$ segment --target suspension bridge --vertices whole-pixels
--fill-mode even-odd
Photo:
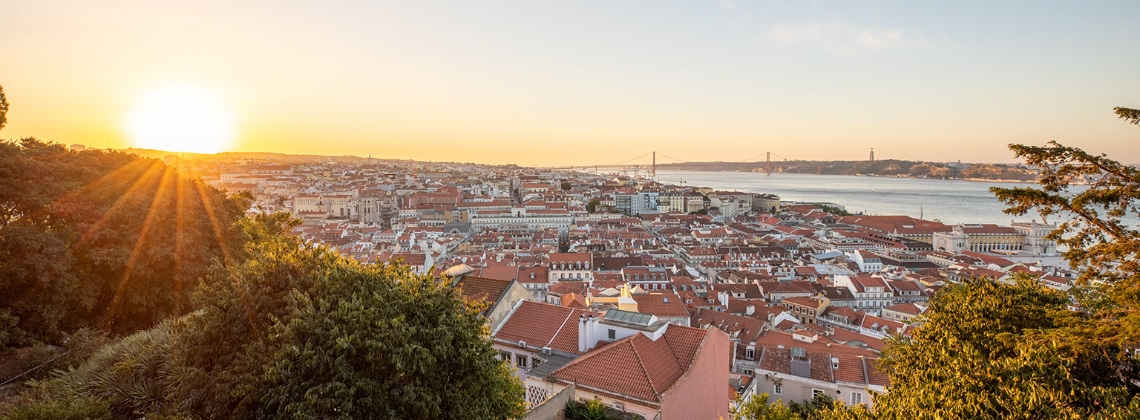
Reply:
[[[660,153],[653,151],[636,157],[616,162],[604,164],[545,167],[541,169],[586,172],[592,172],[596,174],[607,173],[617,173],[638,178],[643,178],[642,173],[646,174],[651,179],[656,179],[656,174],[658,163],[658,158],[663,158],[662,163],[676,164],[697,163],[705,163],[682,160]],[[754,164],[763,169],[770,175],[774,169],[778,171],[789,159],[771,152],[766,152],[743,160],[723,161],[716,161],[720,163],[736,164],[743,163],[749,163]],[[772,161],[773,156],[781,161]]]

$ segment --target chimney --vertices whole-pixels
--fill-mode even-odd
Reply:
[[[596,345],[596,344],[600,339],[598,335],[598,326],[600,319],[591,314],[586,315],[582,315],[581,322],[579,329],[579,351],[584,353]]]
[[[584,353],[587,349],[587,339],[588,335],[587,328],[588,323],[587,318],[588,315],[582,314],[584,315],[580,315],[579,323],[578,342],[578,351]]]

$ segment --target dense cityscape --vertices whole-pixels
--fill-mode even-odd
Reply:
[[[0,329],[0,420],[400,419],[589,420],[871,420],[1140,419],[1140,85],[1140,55],[1133,52],[1140,2],[877,2],[752,0],[612,2],[490,0],[275,2],[204,0],[190,2],[37,0],[6,2],[0,14]]]
[[[907,335],[940,288],[979,275],[999,280],[1026,272],[1050,288],[1067,292],[1078,275],[1062,263],[1055,244],[1044,237],[1056,227],[1032,221],[1005,226],[994,224],[947,224],[904,216],[843,215],[842,203],[787,203],[776,196],[661,184],[650,178],[501,166],[339,158],[293,162],[256,159],[190,161],[187,168],[213,186],[232,193],[252,193],[255,212],[287,212],[304,221],[293,233],[363,262],[403,261],[415,271],[447,279],[473,299],[486,299],[494,346],[527,386],[527,405],[534,410],[573,383],[578,394],[645,417],[683,418],[687,410],[727,414],[734,391],[745,401],[757,393],[766,393],[772,401],[807,402],[820,393],[849,404],[871,405],[869,392],[886,393],[889,383],[875,363],[888,335]],[[650,354],[665,349],[701,357],[665,365]],[[678,344],[668,339],[673,335],[698,336]],[[723,333],[703,331],[711,325]]]

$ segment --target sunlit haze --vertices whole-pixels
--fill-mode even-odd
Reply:
[[[1140,55],[1134,52],[1140,20],[1140,2],[793,2],[775,1],[541,2],[467,1],[339,2],[194,1],[9,1],[0,15],[0,82],[12,106],[2,138],[26,137],[101,148],[143,147],[207,152],[231,150],[537,165],[586,165],[615,163],[656,151],[674,161],[740,160],[769,152],[786,159],[864,159],[873,147],[877,157],[935,161],[1016,162],[1005,145],[1055,140],[1128,162],[1140,161],[1135,130],[1112,114],[1113,106],[1140,107]],[[147,99],[182,88],[182,99]]]
[[[201,153],[215,153],[225,151],[230,147],[233,137],[233,117],[222,104],[207,92],[191,88],[181,87],[154,91],[141,98],[129,114],[127,121],[130,143],[138,148]]]

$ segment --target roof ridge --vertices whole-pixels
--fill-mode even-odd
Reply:
[[[680,382],[682,378],[683,378],[691,372],[701,352],[704,348],[705,343],[711,333],[708,329],[704,329],[704,334],[699,342],[693,355],[688,365],[684,367],[680,376],[674,380],[667,391]],[[671,346],[670,349],[672,351]]]
[[[569,312],[563,322],[550,338],[544,346],[549,348],[552,343],[558,336],[569,320],[573,317],[575,310],[571,308],[567,308]]]
[[[665,344],[673,358],[676,362],[679,368],[681,365],[681,361],[679,357],[674,349],[675,344],[673,344],[668,336],[668,327],[666,327],[666,333],[662,335],[660,339],[666,340],[664,344]],[[695,360],[695,354],[693,358]],[[702,340],[703,343],[703,337]]]
[[[637,346],[633,343],[637,338],[632,338],[628,341],[631,349],[637,361],[642,373],[650,387],[650,389],[654,394],[654,400],[658,400],[661,393],[658,388],[643,361],[639,351],[637,350]],[[670,351],[672,353],[671,348]]]

